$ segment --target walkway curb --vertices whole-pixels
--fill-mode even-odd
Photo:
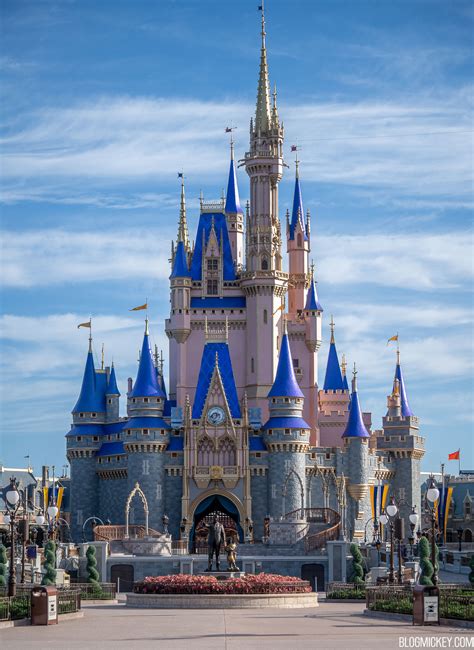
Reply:
[[[389,620],[399,620],[399,621],[412,623],[413,619],[412,615],[388,612],[374,611],[365,609],[362,614],[367,617]],[[440,618],[440,625],[448,627],[457,627],[467,629],[474,629],[474,622],[465,620],[457,619]],[[413,626],[416,627],[437,627],[435,626]]]

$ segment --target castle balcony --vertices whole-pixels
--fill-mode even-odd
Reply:
[[[200,209],[201,213],[225,213],[225,199],[223,198],[218,200],[206,201],[204,199],[200,199]]]
[[[204,489],[208,487],[210,481],[215,481],[222,480],[226,488],[231,489],[236,486],[240,477],[239,468],[238,466],[216,466],[195,466],[193,472],[193,478],[200,489]]]

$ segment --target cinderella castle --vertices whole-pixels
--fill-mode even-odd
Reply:
[[[149,526],[157,532],[167,528],[174,539],[186,539],[191,552],[204,537],[206,520],[217,512],[228,533],[256,543],[276,535],[282,522],[302,519],[314,509],[334,514],[338,539],[362,540],[369,520],[380,513],[389,494],[397,499],[401,517],[407,519],[414,505],[420,510],[420,460],[424,453],[424,440],[419,433],[419,421],[410,408],[398,353],[381,430],[372,430],[371,414],[362,412],[356,370],[347,378],[345,360],[338,357],[334,323],[331,318],[329,355],[318,372],[324,310],[317,295],[314,267],[310,266],[311,228],[310,214],[304,210],[297,162],[292,211],[287,210],[283,233],[280,221],[279,186],[284,170],[284,130],[274,93],[271,97],[265,37],[265,20],[262,12],[260,65],[255,116],[250,120],[250,145],[241,162],[250,180],[250,199],[244,207],[240,201],[232,141],[226,198],[210,202],[201,199],[199,222],[193,245],[188,232],[184,183],[182,179],[177,242],[171,246],[170,289],[170,313],[164,326],[169,342],[169,382],[165,382],[162,362],[150,344],[147,318],[136,378],[127,380],[127,417],[119,417],[120,394],[115,367],[95,367],[91,338],[79,397],[72,411],[73,424],[67,435],[67,454],[71,467],[71,524],[73,539],[80,540],[83,524],[90,516],[123,527],[127,499],[138,482],[149,508]],[[132,500],[129,522],[143,524],[143,510]],[[284,239],[288,260],[284,264]]]

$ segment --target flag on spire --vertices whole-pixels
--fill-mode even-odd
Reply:
[[[399,338],[397,332],[397,334],[388,339],[387,344],[388,346],[388,343],[392,341],[397,341],[398,343]]]
[[[91,322],[89,321],[87,322],[85,322],[78,325],[78,329],[82,327],[91,328]]]
[[[448,456],[448,460],[460,460],[460,449],[456,450],[458,451],[449,454]]]
[[[128,311],[135,311],[144,310],[148,309],[148,305],[147,303],[144,303],[144,304],[133,308]]]

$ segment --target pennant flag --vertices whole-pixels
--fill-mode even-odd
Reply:
[[[448,456],[448,460],[460,460],[460,449],[455,452],[449,454]]]
[[[272,315],[274,315],[279,311],[284,309],[284,305],[283,303],[278,307],[277,307],[275,311],[274,311]]]
[[[297,150],[297,145],[291,145],[291,152],[296,152]]]
[[[258,8],[259,11],[263,11],[263,5],[259,5]]]
[[[231,133],[233,130],[234,129],[230,127],[226,127],[225,129],[225,133]]]
[[[91,322],[89,321],[90,322],[85,322],[78,325],[78,329],[82,327],[91,328]]]
[[[130,311],[135,311],[144,310],[148,309],[148,305],[146,302],[145,304],[138,306],[129,310]]]
[[[177,174],[178,178],[183,178],[183,172],[178,172]]]
[[[377,499],[379,488],[379,486],[371,485],[370,488],[371,513],[373,519],[377,518]]]
[[[387,344],[387,346],[389,342],[394,341],[398,341],[398,335],[399,334],[395,335],[388,339]]]

